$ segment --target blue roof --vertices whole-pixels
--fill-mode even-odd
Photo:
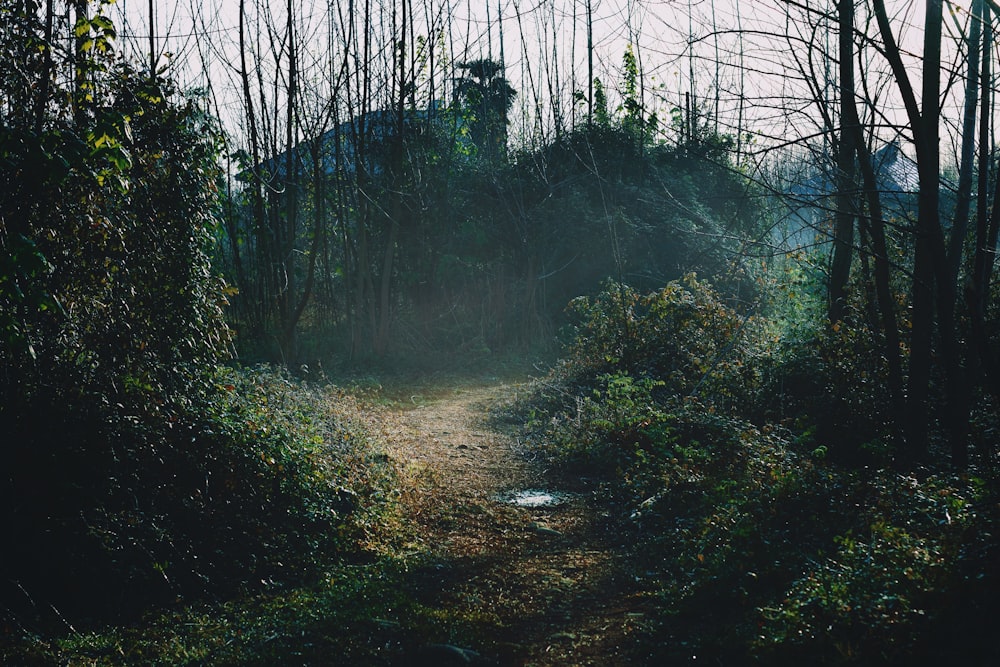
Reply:
[[[872,154],[872,161],[877,177],[879,191],[885,194],[895,194],[900,195],[917,194],[919,190],[919,174],[916,162],[908,157],[895,142],[890,142]],[[814,173],[808,177],[791,185],[786,192],[804,203],[816,202],[837,192],[836,176],[831,172],[823,171]]]
[[[363,135],[372,147],[383,146],[396,132],[397,119],[394,111],[380,109],[368,112],[341,123],[314,138],[301,141],[291,150],[291,157],[299,169],[305,170],[311,168],[313,150],[319,149],[321,168],[328,176],[333,177],[339,172],[350,174],[357,171],[357,139]],[[259,163],[255,169],[243,171],[237,176],[238,180],[248,181],[252,172],[256,172],[264,180],[270,182],[283,181],[289,160],[289,151],[284,151]],[[442,113],[443,109],[439,102],[434,102],[425,109],[409,109],[404,112],[404,131],[415,130],[432,122],[445,127],[450,115]],[[370,174],[376,174],[382,172],[382,161],[377,151],[366,151],[364,156]],[[453,119],[456,136],[464,120]]]

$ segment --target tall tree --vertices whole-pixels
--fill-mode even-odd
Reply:
[[[506,153],[508,115],[517,93],[504,76],[504,63],[485,58],[462,63],[457,66],[466,74],[457,81],[455,93],[458,102],[472,114],[471,133],[475,144],[491,160],[501,157]]]
[[[992,197],[993,207],[991,212],[989,179],[991,175],[991,163],[990,138],[992,130],[992,72],[990,55],[993,43],[992,6],[986,2],[983,7],[982,53],[980,77],[982,94],[979,133],[979,164],[974,258],[970,282],[969,305],[972,339],[972,349],[970,366],[978,366],[982,371],[988,389],[996,401],[1000,399],[1000,359],[990,341],[987,322],[987,313],[1000,226],[1000,181],[993,173],[997,188]]]
[[[872,0],[885,51],[906,110],[916,152],[919,186],[917,219],[914,231],[914,256],[911,286],[911,344],[907,398],[907,449],[902,454],[903,459],[911,462],[924,460],[928,452],[930,393],[934,324],[934,295],[936,266],[943,266],[944,240],[940,222],[940,122],[942,0],[927,0],[925,9],[921,92],[919,103],[912,85],[883,0]]]
[[[850,125],[854,120],[851,113],[855,106],[854,59],[854,0],[837,0],[840,113],[840,133],[836,150],[836,204],[832,262],[829,283],[829,295],[828,318],[832,324],[843,319],[846,311],[847,283],[849,279],[854,245],[855,195],[855,163],[857,152],[854,144],[855,128]]]
[[[959,338],[957,316],[960,268],[962,264],[969,222],[975,164],[975,151],[977,139],[976,116],[979,98],[980,60],[983,8],[983,0],[973,0],[966,42],[965,86],[960,158],[956,205],[947,246],[943,248],[943,261],[939,260],[938,277],[938,313],[942,354],[947,384],[944,421],[951,444],[952,463],[962,469],[968,465],[968,449],[967,440],[971,394]],[[980,168],[988,172],[987,161],[981,163]]]

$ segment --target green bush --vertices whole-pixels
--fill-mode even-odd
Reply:
[[[642,651],[668,665],[697,658],[722,664],[932,664],[946,656],[963,656],[980,665],[992,649],[981,615],[991,611],[998,582],[990,562],[995,558],[996,491],[989,482],[978,478],[925,475],[919,478],[844,463],[843,444],[829,427],[838,423],[847,435],[855,417],[859,434],[879,434],[879,409],[858,404],[879,398],[881,364],[858,332],[846,326],[819,336],[804,350],[769,349],[759,332],[774,330],[774,323],[741,316],[722,306],[707,285],[692,280],[644,297],[616,284],[595,298],[574,303],[580,318],[566,357],[515,410],[527,418],[529,438],[555,468],[597,479],[624,542],[633,546],[638,580],[658,597],[659,615]],[[780,422],[769,420],[776,368],[780,369],[790,395]],[[805,385],[794,391],[792,368]]]
[[[987,636],[959,637],[943,629],[954,624],[968,628],[981,625],[972,609],[982,606],[997,584],[987,554],[993,552],[989,530],[996,519],[976,507],[985,500],[982,480],[933,477],[924,479],[881,473],[857,478],[849,488],[851,501],[867,500],[867,506],[856,509],[849,529],[832,536],[824,549],[808,560],[799,577],[760,610],[760,633],[754,647],[763,655],[808,651],[825,655],[824,664],[863,664],[876,656],[887,664],[903,663],[916,658],[922,663],[960,652],[972,656],[983,650]]]
[[[6,527],[15,538],[2,554],[2,565],[14,585],[1,591],[4,602],[21,623],[52,605],[77,623],[110,615],[125,616],[153,605],[309,580],[321,564],[358,554],[392,498],[388,490],[392,473],[354,402],[334,388],[304,384],[272,371],[222,370],[204,378],[204,390],[185,397],[150,397],[146,408],[129,413],[112,412],[99,419],[76,404],[48,412],[52,429],[23,431],[16,436],[34,447],[14,460],[13,475],[3,484]]]
[[[220,130],[196,98],[182,96],[170,80],[133,69],[114,55],[115,26],[103,13],[108,2],[78,3],[74,32],[89,46],[75,52],[49,42],[41,4],[0,2],[0,182],[0,345],[0,442],[4,463],[0,484],[0,521],[4,546],[0,553],[2,626],[32,629],[50,622],[82,623],[188,597],[227,595],[239,589],[302,579],[311,569],[311,559],[344,556],[357,550],[370,519],[369,510],[381,506],[385,469],[345,397],[273,374],[216,370],[229,353],[229,333],[222,316],[225,290],[210,264],[218,216]],[[54,75],[55,71],[80,73],[76,80]]]
[[[855,465],[885,465],[889,463],[889,445],[893,437],[893,424],[888,386],[886,360],[870,330],[857,322],[849,321],[814,333],[805,340],[780,340],[768,355],[761,358],[758,367],[761,384],[753,414],[755,421],[773,421],[787,424],[802,432],[807,432],[816,446],[825,446],[834,458]]]
[[[750,313],[741,313],[727,305],[709,283],[688,274],[682,281],[673,281],[656,291],[642,296],[625,284],[610,283],[595,297],[579,297],[570,303],[573,320],[562,372],[571,376],[592,377],[621,371],[640,378],[650,378],[661,384],[660,394],[695,397],[712,404],[742,409],[749,408],[758,383],[753,362],[760,349],[760,328],[758,320]]]

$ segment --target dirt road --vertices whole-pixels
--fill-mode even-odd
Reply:
[[[522,665],[594,665],[641,664],[641,657],[635,655],[632,635],[644,626],[643,604],[622,567],[620,545],[586,490],[553,487],[555,477],[524,455],[516,440],[487,426],[484,418],[489,407],[517,390],[514,385],[463,387],[431,400],[413,395],[410,406],[395,411],[389,428],[390,454],[404,469],[403,504],[415,548],[427,555],[426,565],[414,574],[422,603],[439,610],[452,632],[448,645],[435,647],[463,664],[463,655],[475,664]]]

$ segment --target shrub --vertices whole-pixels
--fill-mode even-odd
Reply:
[[[751,313],[742,314],[726,305],[710,284],[688,274],[682,281],[672,281],[661,289],[642,296],[626,285],[610,282],[596,297],[578,297],[569,306],[575,321],[569,331],[570,337],[561,372],[570,377],[594,377],[606,373],[623,372],[639,378],[650,378],[662,384],[660,393],[696,397],[706,402],[743,409],[749,406],[757,382],[751,362],[759,348],[759,324]]]
[[[756,333],[773,325],[726,310],[705,285],[690,280],[645,297],[616,284],[594,299],[580,299],[574,304],[581,317],[565,358],[518,408],[529,416],[529,437],[556,467],[600,477],[603,495],[618,523],[617,531],[635,552],[637,581],[658,594],[659,618],[642,651],[668,665],[697,658],[722,664],[910,664],[934,664],[946,656],[962,656],[980,665],[996,654],[981,614],[991,614],[998,583],[994,572],[996,504],[989,482],[975,478],[926,475],[920,478],[852,465],[831,454],[842,444],[828,424],[880,435],[879,409],[858,403],[879,398],[881,365],[863,336],[846,326],[816,337],[807,349],[774,353],[760,344]],[[803,421],[768,422],[767,399],[777,359],[790,389],[793,368],[810,389],[787,396]]]
[[[52,605],[77,623],[111,614],[126,617],[137,610],[182,599],[228,595],[241,589],[301,582],[317,570],[317,564],[358,554],[390,498],[388,491],[391,469],[378,452],[354,403],[334,388],[310,386],[269,370],[243,372],[220,370],[205,379],[205,390],[183,399],[169,396],[150,397],[145,409],[88,416],[77,404],[48,415],[56,427],[42,434],[34,430],[16,434],[33,445],[30,456],[22,452],[12,469],[18,473],[3,484],[5,523],[13,538],[1,562],[13,585],[2,590],[3,600],[22,623]]]
[[[790,425],[801,432],[806,432],[815,445],[826,447],[832,456],[840,461],[856,465],[886,465],[889,461],[889,443],[892,438],[891,402],[889,398],[886,362],[870,331],[854,322],[845,322],[822,331],[805,340],[779,342],[759,366],[761,385],[753,415],[756,422],[775,421]]]
[[[804,651],[825,656],[823,664],[864,664],[876,656],[886,664],[934,661],[957,652],[972,656],[983,649],[986,636],[957,638],[941,625],[978,626],[979,622],[969,610],[980,606],[997,583],[989,571],[989,527],[995,518],[982,514],[976,506],[986,499],[980,480],[932,477],[923,480],[881,472],[856,478],[848,488],[856,509],[849,528],[832,536],[822,551],[807,561],[796,579],[770,602],[760,607],[760,633],[754,647],[761,655],[792,654]]]

